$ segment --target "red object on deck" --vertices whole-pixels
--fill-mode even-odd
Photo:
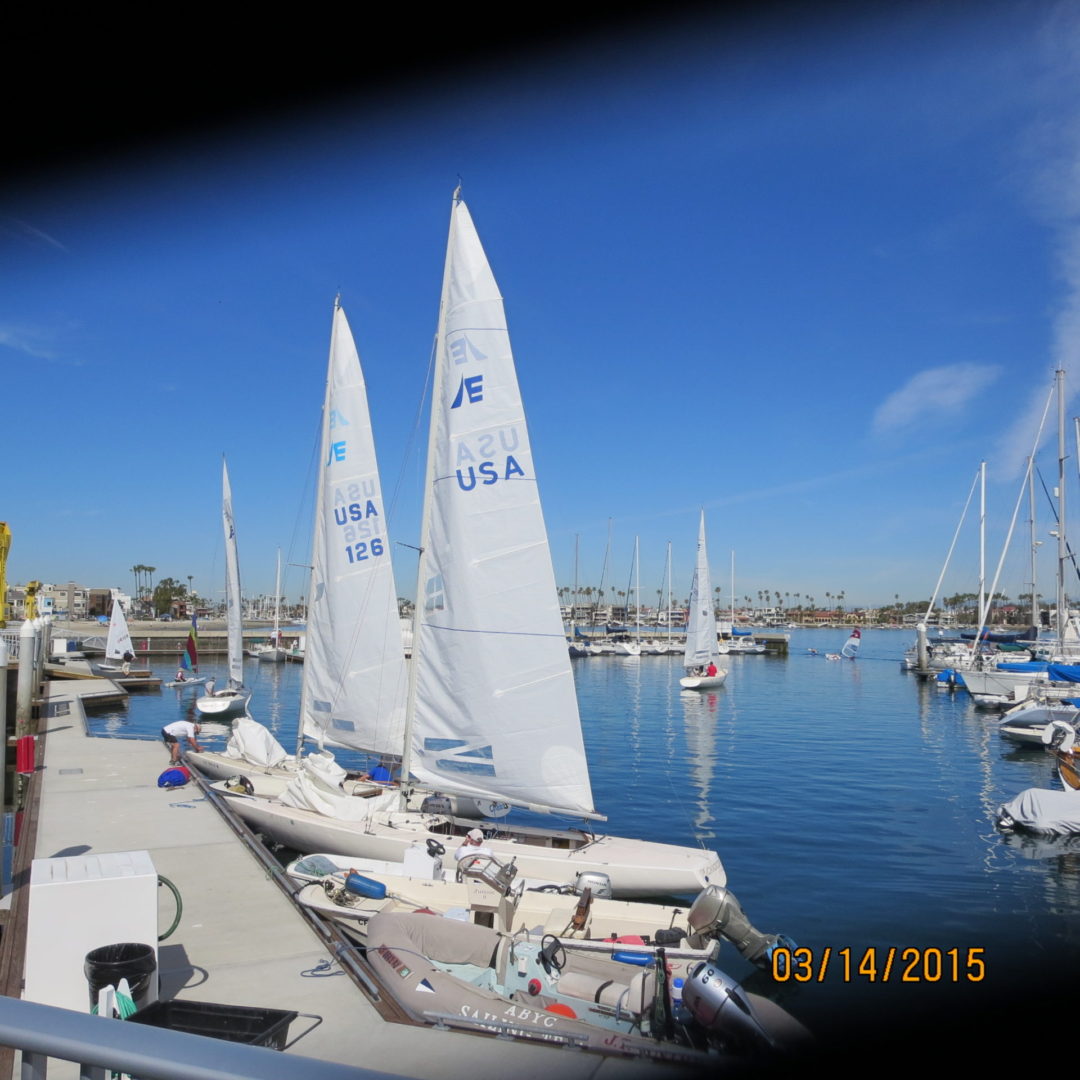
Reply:
[[[16,744],[16,772],[20,774],[29,774],[35,772],[35,753],[36,749],[34,736],[28,736],[19,737]]]

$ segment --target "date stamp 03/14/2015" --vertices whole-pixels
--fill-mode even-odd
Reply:
[[[837,978],[844,982],[951,983],[979,983],[986,977],[985,949],[980,947],[948,948],[924,947],[872,946],[863,949],[827,946],[819,949],[775,947],[772,954],[772,976],[778,982],[794,981],[798,983],[823,982],[828,978]]]

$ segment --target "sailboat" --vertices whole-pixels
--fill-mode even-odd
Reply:
[[[190,686],[201,685],[207,681],[207,676],[199,676],[197,616],[193,615],[187,640],[179,659],[179,666],[176,679],[165,684],[166,686],[182,688]]]
[[[274,610],[274,625],[269,641],[256,646],[250,653],[259,661],[281,663],[286,659],[287,651],[283,646],[280,625],[281,567],[281,553],[279,548],[277,554],[277,561]]]
[[[861,630],[856,626],[852,631],[841,650],[841,657],[853,660],[857,657],[861,644]]]
[[[121,663],[104,663],[97,665],[99,670],[111,672],[126,670],[128,664],[134,657],[134,648],[121,602],[114,600],[111,613],[105,651],[106,661],[120,661]]]
[[[716,667],[717,651],[717,632],[707,554],[704,513],[702,509],[700,520],[696,562],[689,601],[687,635],[684,660],[687,675],[680,679],[680,687],[692,690],[708,690],[722,685],[727,675],[727,671]]]
[[[639,552],[639,538],[635,536],[634,559],[633,568],[634,572],[633,584],[630,590],[635,595],[635,637],[633,641],[619,641],[614,643],[614,651],[616,655],[631,657],[640,657],[642,651],[640,637],[640,575]]]
[[[227,686],[217,691],[213,680],[207,683],[205,693],[196,699],[195,707],[202,716],[219,719],[242,714],[250,701],[251,693],[243,684],[242,614],[236,531],[233,517],[231,487],[226,463],[223,458],[223,488],[222,513],[226,560],[226,598],[228,663],[229,673]]]
[[[369,653],[347,649],[362,620],[346,603],[326,628],[332,636],[324,640],[316,629],[314,590],[305,669],[327,662],[324,689],[305,688],[304,724],[322,720],[328,710],[389,753],[400,752],[403,783],[358,800],[305,775],[306,793],[299,777],[280,798],[267,797],[275,785],[254,778],[254,795],[226,790],[230,804],[250,826],[296,849],[401,861],[406,847],[430,837],[438,843],[473,826],[447,814],[445,800],[433,795],[419,812],[408,808],[411,788],[596,820],[573,679],[502,301],[466,206],[455,195],[441,302],[411,661],[404,719],[389,691],[396,681],[380,665],[397,661],[397,628]],[[726,880],[716,852],[583,832],[583,830],[488,824],[486,847],[525,876],[553,882],[571,882],[584,873],[608,877],[614,897],[691,893]],[[332,544],[351,565],[388,561],[381,505],[369,496],[339,502],[324,476]],[[324,463],[351,452],[364,419],[353,412],[346,428],[324,426]],[[339,699],[351,681],[358,695],[382,686],[386,702],[338,712]],[[356,657],[337,679],[328,663],[332,649]],[[329,598],[338,584],[327,574],[322,593]],[[332,725],[323,729],[327,737],[342,732]]]

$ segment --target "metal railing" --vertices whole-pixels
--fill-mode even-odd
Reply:
[[[21,1080],[45,1080],[49,1058],[79,1063],[81,1080],[103,1080],[109,1071],[139,1076],[142,1080],[298,1080],[391,1080],[394,1074],[290,1054],[259,1047],[137,1023],[124,1022],[12,998],[0,997],[0,1043],[22,1051]]]

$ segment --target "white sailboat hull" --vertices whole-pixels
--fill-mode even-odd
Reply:
[[[244,713],[251,698],[251,691],[222,690],[211,694],[205,694],[197,698],[194,704],[196,709],[201,715],[218,719],[240,715]]]
[[[680,679],[680,686],[685,689],[692,690],[705,690],[712,689],[722,686],[727,676],[727,671],[718,671],[717,675],[713,676],[688,676]]]
[[[521,828],[499,829],[499,834],[484,843],[502,861],[513,859],[521,876],[571,885],[579,873],[591,871],[608,875],[615,898],[644,898],[696,893],[709,884],[725,885],[726,875],[718,855],[712,851],[610,836],[598,836],[588,841],[574,831]],[[215,785],[227,798],[227,806],[256,831],[299,852],[327,851],[364,858],[402,862],[407,848],[429,838],[445,845],[458,842],[447,834],[452,825],[448,818],[412,812],[377,814],[363,821],[342,821],[284,805],[274,799],[228,792]]]
[[[271,646],[266,647],[261,647],[253,650],[253,656],[261,662],[283,663],[286,659],[287,655],[287,649]]]

